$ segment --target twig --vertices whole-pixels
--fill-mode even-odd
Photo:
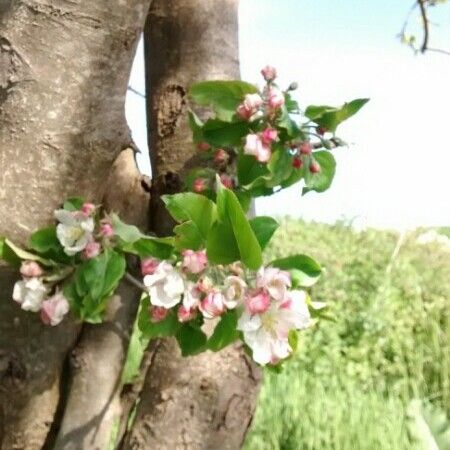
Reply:
[[[132,87],[130,86],[129,85],[127,89],[137,95],[143,98],[146,98],[146,95],[143,94]]]
[[[423,42],[421,48],[421,53],[425,53],[428,47],[429,31],[429,25],[425,3],[426,0],[417,0],[419,6],[423,24],[424,30],[424,35]]]
[[[126,272],[124,277],[127,281],[135,286],[141,290],[145,292],[148,292],[148,288],[141,282],[128,272]]]

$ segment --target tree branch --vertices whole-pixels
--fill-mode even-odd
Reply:
[[[417,0],[417,2],[419,6],[424,30],[424,35],[421,50],[422,53],[425,53],[428,47],[429,33],[429,24],[425,3],[426,0]]]

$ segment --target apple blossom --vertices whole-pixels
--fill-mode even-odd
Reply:
[[[234,308],[243,301],[245,293],[247,286],[246,282],[238,276],[232,275],[226,277],[224,281],[224,292],[223,290],[225,304],[228,309],[232,309]]]
[[[152,275],[155,271],[160,263],[160,261],[154,258],[146,258],[142,260],[141,261],[141,271],[142,275]]]
[[[292,161],[292,166],[296,169],[300,169],[303,165],[303,163],[301,159],[297,157],[294,157]]]
[[[165,308],[160,306],[150,306],[149,310],[151,317],[151,321],[154,323],[160,322],[166,318],[168,311],[169,310]]]
[[[253,314],[249,311],[245,310],[239,319],[237,329],[242,331],[245,343],[253,350],[253,359],[258,363],[264,365],[271,363],[273,364],[289,356],[292,351],[288,341],[289,331],[297,329],[303,329],[310,325],[310,315],[305,300],[307,295],[302,291],[291,291],[289,300],[283,303],[276,302],[272,302],[269,308],[261,314]]]
[[[101,250],[101,246],[98,242],[94,241],[92,241],[88,243],[83,251],[83,255],[86,259],[90,259],[94,258],[99,255]]]
[[[229,158],[229,154],[223,149],[220,148],[219,150],[218,148],[214,154],[214,161],[219,164],[225,163],[227,162]]]
[[[114,236],[114,230],[111,224],[107,222],[105,222],[100,225],[100,234],[105,237],[108,238]]]
[[[82,205],[81,210],[86,216],[90,216],[94,214],[96,209],[96,207],[93,203],[89,203],[87,202]]]
[[[251,314],[259,314],[265,312],[269,307],[271,302],[269,293],[267,291],[260,289],[262,290],[257,290],[249,293],[246,299],[246,306],[248,310]]]
[[[87,217],[82,211],[71,211],[60,209],[54,213],[56,219],[60,222],[57,226],[56,231],[58,239],[62,245],[66,254],[72,256],[82,251],[92,239],[92,235],[95,225],[92,217]]]
[[[223,185],[227,188],[229,189],[233,189],[234,185],[234,182],[232,178],[227,174],[221,174],[220,176],[220,180]]]
[[[55,326],[62,322],[63,318],[69,311],[69,304],[63,293],[57,291],[54,295],[43,302],[41,307],[40,316],[44,324],[48,325]]]
[[[34,277],[38,277],[42,276],[44,272],[42,268],[37,262],[33,261],[23,261],[20,268],[20,272],[22,276],[30,278]]]
[[[285,100],[283,92],[279,89],[274,87],[269,88],[268,97],[268,104],[271,109],[275,110],[279,108],[284,104]]]
[[[193,191],[197,193],[199,193],[203,192],[206,188],[206,184],[205,180],[201,178],[198,178],[194,180],[193,187]]]
[[[190,309],[197,308],[200,302],[201,292],[197,284],[190,281],[188,281],[185,286],[183,298],[183,305],[186,309]]]
[[[274,141],[277,139],[278,134],[277,130],[269,127],[262,132],[261,137],[262,140],[265,145],[269,145]]]
[[[269,65],[266,65],[261,71],[262,76],[263,76],[266,81],[273,81],[277,76],[277,72],[275,68]]]
[[[269,267],[261,267],[257,273],[256,284],[257,288],[262,288],[267,290],[271,297],[278,301],[284,301],[288,288],[291,284],[290,274],[277,268]]]
[[[48,289],[40,278],[33,277],[35,278],[26,279],[16,282],[13,291],[13,300],[21,304],[21,308],[27,311],[38,312],[47,294]]]
[[[314,161],[312,161],[309,167],[310,172],[314,174],[316,174],[320,172],[321,170],[321,168],[318,162]]]
[[[190,250],[184,250],[182,253],[183,257],[182,266],[186,271],[190,273],[197,274],[203,271],[207,264],[207,258],[205,250],[196,251]]]
[[[246,94],[244,100],[238,107],[236,111],[238,115],[242,118],[246,120],[251,120],[254,115],[258,112],[259,108],[263,105],[263,101],[260,95],[255,93],[256,94]]]
[[[226,308],[224,295],[221,293],[216,291],[212,291],[199,303],[199,308],[205,318],[210,319],[217,317],[221,315],[225,312]]]
[[[143,279],[144,284],[148,289],[150,297],[150,302],[155,306],[161,306],[165,308],[170,308],[179,303],[185,290],[184,281],[180,273],[171,264],[166,261],[161,261],[153,274],[146,275]]]
[[[246,142],[244,148],[244,153],[248,155],[253,155],[260,162],[266,162],[270,160],[271,155],[271,151],[270,147],[264,144],[261,138],[258,134],[250,134],[246,136]]]
[[[183,323],[193,319],[196,317],[197,313],[196,309],[191,309],[187,308],[183,305],[180,305],[177,312],[177,315],[179,322]]]
[[[209,277],[205,276],[203,276],[198,280],[197,285],[198,290],[202,293],[207,294],[212,290],[214,285],[212,281]]]
[[[311,154],[312,150],[312,146],[310,142],[302,142],[299,147],[300,154],[307,155]]]

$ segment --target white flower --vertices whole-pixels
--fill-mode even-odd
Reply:
[[[287,300],[281,303],[277,302],[273,302],[267,310],[261,314],[252,314],[246,309],[239,319],[237,329],[243,332],[245,343],[252,349],[253,355],[253,359],[259,364],[264,365],[270,363],[274,364],[280,360],[286,358],[292,351],[288,341],[289,331],[295,329],[302,329],[308,327],[311,322],[310,315],[306,303],[306,294],[302,291],[293,291],[289,293]]]
[[[201,292],[195,283],[188,281],[185,286],[184,294],[183,299],[183,306],[188,310],[195,308],[199,305]]]
[[[63,318],[69,311],[69,304],[66,298],[61,292],[57,292],[57,293],[43,302],[41,308],[41,319],[43,323],[48,325],[55,326],[62,322]]]
[[[277,268],[269,267],[266,268],[262,267],[257,271],[256,287],[266,289],[273,298],[278,301],[284,301],[288,288],[291,284],[290,274]]]
[[[232,275],[225,278],[224,283],[224,295],[225,299],[224,301],[227,309],[232,309],[236,307],[240,303],[243,301],[247,285],[243,279],[237,276]]]
[[[265,144],[264,143],[260,135],[252,133],[246,136],[246,142],[244,148],[244,153],[249,155],[253,155],[259,162],[265,162],[269,161],[272,153],[270,147]]]
[[[179,303],[185,290],[185,286],[184,281],[181,275],[171,264],[166,261],[162,261],[158,266],[153,274],[146,275],[143,280],[145,286],[149,288],[150,300],[153,306],[160,306],[168,309]]]
[[[39,311],[47,293],[47,288],[40,278],[31,278],[16,282],[13,291],[13,300],[21,304],[21,309],[28,311],[37,312]]]
[[[92,234],[94,230],[95,223],[93,218],[88,216],[80,211],[69,211],[62,209],[55,211],[54,216],[60,222],[57,226],[56,230],[58,239],[64,248],[65,253],[70,256],[72,256],[84,250],[88,243],[92,241]]]
[[[222,293],[213,291],[212,291],[199,303],[199,308],[203,315],[207,319],[211,319],[219,316],[223,314],[226,310],[225,299]]]

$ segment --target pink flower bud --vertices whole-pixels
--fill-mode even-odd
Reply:
[[[30,278],[35,277],[39,277],[43,275],[43,270],[39,264],[37,262],[33,261],[23,261],[20,268],[20,272],[24,277],[28,277]]]
[[[94,204],[90,203],[84,203],[82,206],[81,211],[87,216],[93,215],[95,213],[96,207]]]
[[[261,71],[262,76],[263,76],[266,81],[273,81],[277,76],[277,72],[275,68],[269,65],[266,65]]]
[[[239,117],[245,120],[249,120],[253,114],[253,113],[252,109],[248,108],[245,104],[240,104],[237,108],[237,110],[236,111]]]
[[[205,250],[198,251],[188,250],[184,250],[182,254],[183,258],[182,267],[187,271],[194,274],[198,274],[204,270],[207,264],[207,258]]]
[[[193,319],[197,316],[197,311],[193,308],[187,308],[183,305],[181,305],[178,309],[177,314],[179,322],[183,323]]]
[[[228,175],[226,174],[221,174],[220,177],[221,182],[225,187],[229,189],[233,189],[234,185],[233,179]]]
[[[154,258],[146,258],[141,261],[141,272],[143,276],[148,275],[153,275],[160,263],[160,261]]]
[[[111,224],[107,222],[105,222],[100,225],[100,234],[105,237],[108,238],[114,236],[114,230]]]
[[[44,301],[41,306],[40,315],[42,322],[47,325],[55,326],[59,324],[63,319],[65,315],[69,312],[69,304],[67,300],[62,293],[56,293],[56,294]]]
[[[206,142],[200,142],[197,144],[197,148],[201,151],[206,151],[210,149],[210,145]]]
[[[228,153],[223,149],[217,149],[214,155],[214,161],[219,164],[225,163],[228,161],[229,157]]]
[[[310,164],[309,168],[310,172],[314,174],[316,174],[320,172],[321,170],[321,168],[318,162],[314,161]]]
[[[151,306],[150,309],[151,321],[154,323],[160,322],[166,318],[168,311],[169,310],[165,308],[160,306]]]
[[[300,153],[304,155],[307,155],[311,154],[312,150],[312,146],[311,143],[307,142],[302,142],[299,147]]]
[[[252,314],[260,314],[266,312],[270,305],[270,295],[266,291],[262,290],[257,291],[253,291],[246,299],[246,304],[248,311]]]
[[[200,303],[199,308],[205,318],[211,319],[217,317],[221,315],[225,312],[226,308],[225,303],[225,299],[222,293],[213,291],[208,294]]]
[[[285,100],[283,92],[277,88],[271,87],[269,90],[268,103],[269,107],[275,110],[279,108],[284,104]]]
[[[98,242],[92,241],[86,245],[86,246],[83,252],[83,254],[86,259],[90,259],[94,258],[99,255],[101,250],[101,246]]]
[[[278,135],[277,130],[272,128],[268,127],[262,133],[261,137],[264,144],[269,145],[274,141],[276,140]]]
[[[316,129],[317,133],[322,136],[328,131],[327,128],[326,128],[322,126],[318,126]]]
[[[212,280],[208,277],[203,277],[201,278],[200,278],[197,284],[197,287],[198,291],[204,294],[208,294],[213,288],[213,284]]]
[[[206,188],[206,184],[205,180],[201,178],[198,178],[194,181],[193,186],[193,191],[197,193],[199,193],[203,192]]]
[[[296,169],[300,169],[302,167],[303,163],[301,159],[295,156],[292,162],[292,166]]]

